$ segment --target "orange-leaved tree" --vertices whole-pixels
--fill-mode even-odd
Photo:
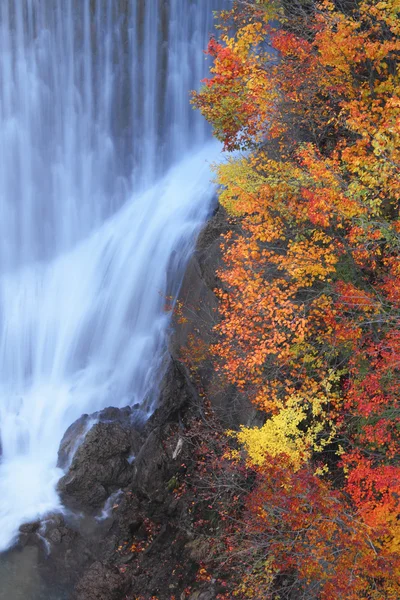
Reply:
[[[219,274],[224,286],[219,292],[221,321],[216,328],[217,339],[212,349],[217,367],[225,379],[247,393],[266,414],[262,428],[243,428],[236,436],[246,450],[249,463],[260,474],[251,497],[258,498],[259,508],[251,511],[254,526],[269,531],[271,513],[294,496],[305,516],[311,501],[301,491],[313,471],[343,487],[352,504],[340,496],[340,510],[348,519],[340,537],[329,500],[331,483],[315,480],[319,518],[297,522],[321,541],[307,545],[310,564],[318,565],[307,573],[298,561],[282,560],[283,545],[276,554],[269,540],[264,549],[271,579],[259,597],[271,597],[280,572],[296,568],[306,594],[313,588],[314,598],[399,598],[400,474],[399,462],[400,296],[400,213],[400,1],[361,0],[282,3],[283,9],[264,1],[235,2],[232,10],[222,13],[220,38],[211,40],[208,51],[213,60],[211,74],[192,101],[212,124],[226,150],[238,150],[216,169],[221,203],[240,225],[226,236],[225,263]],[[291,478],[277,493],[270,481],[271,465],[284,456],[288,464],[279,476]],[[272,528],[278,539],[285,540],[285,531],[293,525],[288,511]],[[300,536],[290,543],[290,555],[303,555],[305,538]],[[343,571],[347,587],[335,597],[331,585]],[[381,570],[381,559],[394,567],[389,578]],[[377,559],[374,572],[368,547]]]

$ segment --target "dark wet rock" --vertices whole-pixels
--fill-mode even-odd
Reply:
[[[88,414],[84,414],[68,428],[64,435],[59,448],[57,467],[65,470],[71,463],[75,453],[88,430],[90,426],[91,420]]]
[[[163,495],[167,488],[168,482],[175,473],[179,464],[187,454],[188,450],[179,429],[182,425],[182,417],[189,408],[199,403],[198,393],[190,380],[186,367],[181,363],[172,359],[161,384],[159,407],[148,421],[144,430],[145,441],[135,458],[131,489],[149,498],[162,501]]]
[[[35,521],[33,522],[24,524],[20,526],[19,531],[24,534],[28,534],[35,533],[41,526],[41,522],[39,521]]]
[[[41,521],[35,521],[33,522],[24,524],[20,526],[19,530],[18,543],[18,547],[21,549],[28,545],[30,542],[35,542],[37,537],[37,533],[41,526]]]
[[[198,402],[198,393],[190,378],[188,371],[183,363],[171,357],[169,365],[161,383],[160,388],[158,407],[147,423],[144,429],[144,437],[148,436],[156,427],[161,427],[167,423],[175,422],[179,422],[181,416],[186,409],[191,405]]]
[[[140,434],[136,435],[129,427],[125,427],[121,422],[104,422],[100,421],[89,430],[74,456],[67,474],[59,481],[58,488],[65,503],[89,511],[102,507],[111,493],[127,485],[132,477],[132,466],[127,459],[135,453],[140,445]]]
[[[73,600],[122,600],[124,597],[129,587],[129,583],[126,577],[118,571],[118,568],[103,564],[100,562],[95,562],[86,572],[77,585],[73,596]]]
[[[65,525],[65,519],[63,515],[63,514],[56,512],[52,513],[49,513],[42,522],[41,524],[45,529],[50,530],[51,528],[58,527],[64,527]]]
[[[53,529],[48,535],[47,537],[48,541],[52,544],[61,544],[62,540],[62,533],[60,529]]]
[[[134,468],[133,488],[148,497],[156,497],[159,492],[163,493],[166,487],[166,483],[176,468],[173,464],[175,462],[164,444],[166,431],[160,429],[156,429],[149,435],[136,458]]]
[[[132,408],[127,406],[121,409],[114,407],[109,407],[97,412],[92,415],[92,418],[104,423],[109,422],[117,422],[126,425],[132,417]]]
[[[124,426],[130,428],[132,423],[132,450],[137,451],[141,445],[141,441],[140,437],[137,433],[133,424],[135,412],[131,407],[126,407],[121,409],[113,407],[109,407],[90,415],[84,414],[68,428],[64,435],[59,448],[57,466],[62,469],[68,468],[71,464],[75,454],[79,447],[82,443],[87,433],[94,424],[98,422],[103,423],[119,423]]]

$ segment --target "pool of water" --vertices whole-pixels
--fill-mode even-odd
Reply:
[[[51,591],[41,578],[39,564],[39,553],[38,548],[26,546],[23,550],[14,550],[0,556],[0,600],[67,600],[69,595],[67,591],[61,589],[57,589],[57,585],[51,584]]]

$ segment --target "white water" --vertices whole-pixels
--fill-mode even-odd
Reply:
[[[202,50],[212,29],[212,10],[221,7],[223,0],[48,0],[0,0],[0,437],[2,453],[0,467],[0,552],[12,544],[20,524],[60,507],[55,487],[61,472],[55,468],[59,443],[67,427],[81,415],[110,405],[123,406],[152,397],[163,355],[168,317],[164,309],[167,295],[175,295],[198,228],[207,216],[213,192],[208,166],[219,150],[210,142],[205,124],[189,107],[188,90],[197,86],[206,69]]]

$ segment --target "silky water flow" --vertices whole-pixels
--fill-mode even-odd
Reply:
[[[189,90],[198,87],[208,68],[203,52],[213,27],[213,10],[221,8],[222,0],[1,0],[0,5],[0,530],[0,552],[12,545],[20,525],[61,507],[55,486],[62,473],[56,466],[57,450],[66,428],[79,417],[110,405],[120,407],[139,402],[150,413],[153,406],[144,400],[156,396],[154,388],[165,350],[169,317],[165,310],[166,295],[175,296],[198,230],[207,217],[214,193],[208,166],[219,152],[203,120],[189,105]]]

